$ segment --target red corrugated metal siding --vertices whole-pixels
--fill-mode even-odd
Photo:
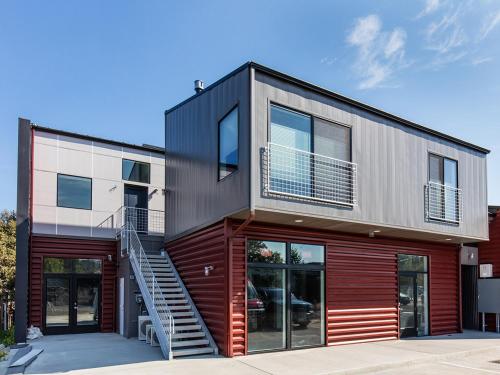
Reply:
[[[246,238],[256,238],[286,241],[303,241],[326,244],[327,250],[326,281],[327,336],[329,345],[380,340],[394,339],[398,337],[398,296],[397,253],[406,253],[429,256],[430,335],[434,335],[458,332],[460,328],[460,316],[458,257],[458,250],[457,246],[383,239],[370,239],[363,237],[289,227],[252,223],[233,240],[233,248],[244,256],[244,245]],[[234,285],[240,280],[238,293],[244,293],[246,276],[240,274],[234,278]],[[240,338],[233,333],[233,341]]]
[[[478,252],[479,264],[493,264],[493,277],[500,277],[500,214],[497,214],[497,217],[493,218],[489,225],[489,234],[490,242],[483,242],[478,245]],[[496,319],[494,314],[486,314],[486,318],[487,330],[492,331],[496,331]],[[482,322],[481,318],[479,322]]]
[[[227,272],[226,231],[225,223],[221,222],[210,227],[166,244],[167,251],[175,265],[183,281],[219,348],[222,354],[229,355],[227,335],[229,335],[227,321],[228,313],[226,273]],[[204,267],[212,264],[214,269],[209,276],[205,276]]]
[[[246,349],[246,244],[244,238],[239,237],[233,239],[232,242],[233,269],[232,298],[232,316],[231,320],[232,328],[232,351],[234,356],[242,355],[246,354],[245,347]]]
[[[99,259],[103,260],[102,286],[101,327],[101,332],[113,332],[115,329],[115,299],[116,267],[115,263],[107,260],[110,254],[116,260],[116,241],[97,240],[87,239],[77,239],[58,237],[50,237],[32,236],[31,241],[30,268],[29,313],[29,325],[42,326],[43,310],[43,257],[55,257],[76,258]]]

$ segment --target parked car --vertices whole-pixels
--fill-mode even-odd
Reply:
[[[276,314],[270,312],[279,311],[283,311],[283,299],[284,291],[280,288],[256,288],[263,301],[267,313],[266,319],[277,319]],[[314,305],[308,302],[300,299],[298,299],[292,292],[291,297],[292,323],[300,325],[302,327],[307,327],[311,321],[314,314]]]
[[[247,300],[248,322],[248,329],[251,331],[259,330],[262,325],[265,313],[264,303],[259,297],[259,295],[255,287],[249,278],[247,281]]]

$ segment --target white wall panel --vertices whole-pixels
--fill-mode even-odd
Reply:
[[[35,130],[34,144],[33,197],[33,233],[103,237],[113,237],[115,232],[106,228],[107,223],[103,223],[106,219],[111,217],[123,204],[124,184],[147,186],[150,194],[148,204],[150,209],[164,211],[164,158],[161,154],[125,147],[55,134]],[[58,173],[92,178],[92,210],[87,210],[57,207],[57,177]],[[122,157],[134,160],[151,162],[151,184],[136,183],[122,180]],[[152,193],[156,188],[156,193]]]

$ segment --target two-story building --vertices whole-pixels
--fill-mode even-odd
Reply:
[[[24,341],[28,325],[39,326],[45,334],[112,331],[160,345],[165,357],[217,353],[232,356],[259,352],[453,333],[462,331],[462,267],[465,245],[488,241],[486,149],[436,131],[250,61],[204,89],[201,81],[196,81],[196,94],[165,112],[165,148],[138,146],[36,126],[23,118],[19,121],[16,306],[16,341]]]
[[[198,81],[197,94],[165,112],[166,184],[166,249],[223,354],[230,356],[258,352],[452,333],[462,331],[460,246],[488,240],[486,149],[428,128],[322,88],[255,63],[247,63],[204,89]]]
[[[142,235],[149,235],[149,239],[164,238],[164,149],[147,145],[135,145],[39,126],[26,119],[19,119],[18,178],[16,300],[16,341],[23,342],[26,338],[26,328],[32,325],[41,328],[44,334],[94,332],[119,332],[127,336],[137,335],[137,317],[140,306],[135,303],[133,293],[139,291],[135,281],[130,279],[131,270],[129,264],[121,259],[116,230],[125,213],[123,207],[127,207],[127,215],[133,219]],[[162,247],[162,241],[156,241],[157,248]]]

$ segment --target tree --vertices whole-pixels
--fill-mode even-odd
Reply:
[[[10,299],[13,299],[14,294],[16,255],[16,215],[14,211],[3,210],[0,214],[0,296],[9,296]]]

